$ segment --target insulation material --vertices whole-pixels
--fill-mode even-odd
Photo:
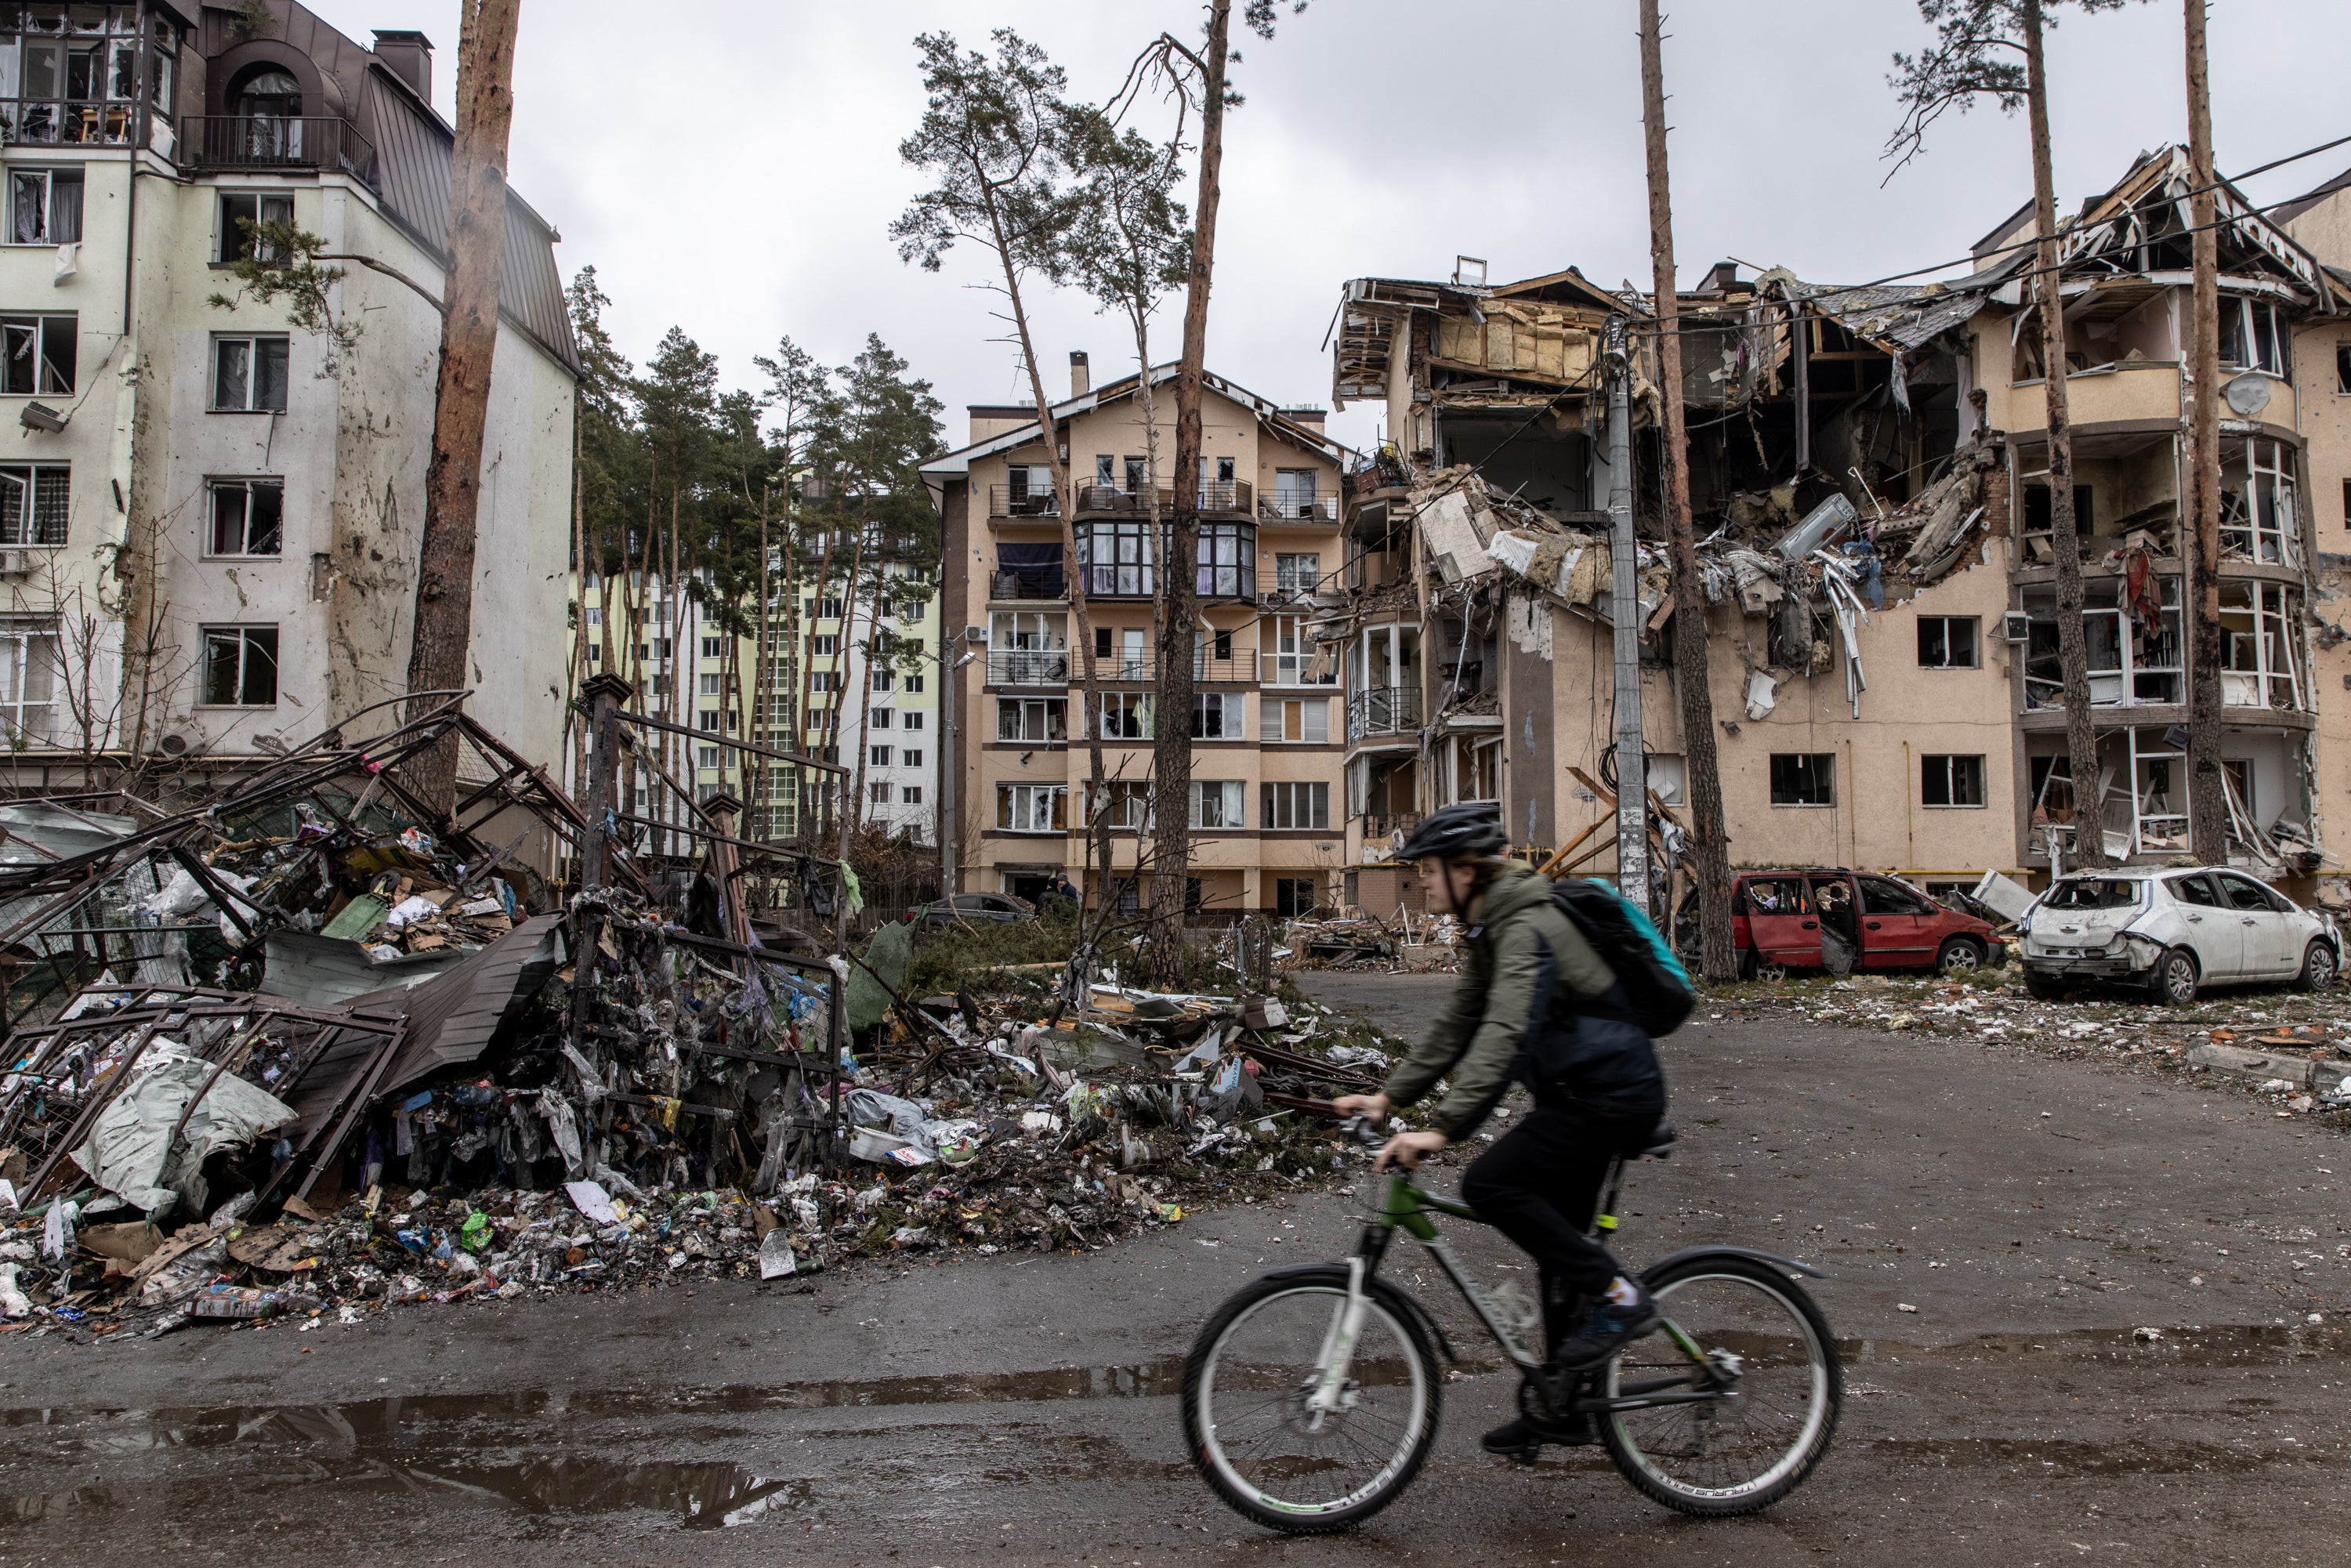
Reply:
[[[1482,320],[1471,315],[1444,315],[1437,325],[1436,357],[1515,376],[1572,383],[1587,376],[1593,365],[1597,338],[1596,320],[1586,322],[1592,312],[1570,311],[1539,303],[1489,299],[1481,307]]]
[[[98,1185],[152,1216],[169,1212],[183,1195],[192,1209],[202,1212],[205,1189],[197,1171],[213,1151],[246,1145],[263,1133],[297,1120],[297,1112],[266,1091],[206,1061],[176,1053],[141,1066],[138,1078],[100,1113],[88,1141],[70,1156]]]
[[[1746,702],[1746,716],[1751,721],[1760,721],[1767,717],[1775,708],[1778,680],[1765,671],[1756,670],[1750,673]]]
[[[1479,528],[1467,494],[1456,488],[1428,500],[1418,515],[1419,527],[1432,559],[1447,583],[1494,571],[1497,564],[1488,553],[1487,531]]]

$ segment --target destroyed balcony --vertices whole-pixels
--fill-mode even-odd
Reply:
[[[1416,687],[1374,687],[1352,694],[1347,700],[1348,738],[1351,744],[1383,736],[1416,736],[1422,719],[1422,693]]]
[[[1336,496],[1278,492],[1274,497],[1260,499],[1259,518],[1263,522],[1335,524],[1339,517],[1339,499]]]
[[[988,487],[989,516],[999,518],[1035,517],[1059,517],[1058,496],[1049,487],[1040,489],[1027,485],[996,485]]]
[[[1027,685],[1066,686],[1070,677],[1070,657],[1067,650],[995,650],[988,654],[987,684],[991,685]]]
[[[2181,416],[2179,366],[2174,361],[2136,361],[2104,365],[2069,374],[2066,381],[2069,422],[2077,428],[2129,423],[2176,423]],[[1990,412],[1994,423],[2020,439],[2046,428],[2046,399],[2043,382],[2036,380],[2008,384],[1994,394],[2001,400]],[[2292,391],[2279,384],[2286,392],[2283,408],[2286,423],[2292,424]],[[2264,421],[2277,423],[2272,415],[2263,414]]]
[[[201,172],[269,170],[313,170],[347,174],[373,185],[377,175],[375,149],[348,120],[337,117],[202,116],[185,118],[177,161]]]

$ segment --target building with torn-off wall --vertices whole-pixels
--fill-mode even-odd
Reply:
[[[5,123],[6,245],[0,245],[0,324],[16,368],[0,378],[9,413],[0,455],[0,707],[19,788],[59,788],[91,754],[234,768],[321,731],[404,690],[434,403],[452,131],[431,108],[431,46],[420,33],[381,33],[365,48],[291,0],[237,7],[148,0],[116,5],[0,5],[0,120]],[[537,764],[558,766],[567,681],[565,620],[576,356],[549,223],[510,194],[501,270],[498,336],[481,477],[471,711]],[[317,235],[341,277],[326,290],[332,319],[356,330],[346,343],[293,321],[286,300],[256,302],[228,270],[266,222]]]
[[[2042,384],[2020,280],[2029,267],[2030,207],[1983,240],[1974,273],[1949,283],[1844,288],[1720,264],[1681,298],[1691,500],[1705,565],[1717,739],[1733,862],[1890,868],[1933,885],[1999,870],[2030,877],[2071,853],[2076,822],[2056,675]],[[1607,871],[1614,691],[1600,334],[1612,313],[1635,322],[1635,524],[1644,541],[1662,539],[1648,299],[1599,289],[1573,269],[1507,286],[1363,278],[1347,285],[1333,350],[1336,399],[1384,402],[1391,441],[1347,485],[1348,603],[1315,629],[1349,653],[1349,873],[1366,908],[1392,908],[1410,892],[1384,859],[1417,813],[1459,799],[1496,800],[1515,843]],[[2296,884],[2346,860],[2351,800],[2329,812],[2318,782],[2338,748],[2321,714],[2330,664],[2310,638],[2312,597],[2339,591],[2312,528],[2311,483],[2351,459],[2339,403],[2314,419],[2312,401],[2335,397],[2351,286],[2231,192],[2224,193],[2223,611],[2231,853],[2259,873]],[[2187,852],[2176,529],[2191,389],[2179,368],[2189,316],[2188,243],[2177,231],[2186,159],[2172,148],[2147,156],[2071,225],[2063,257],[2105,848],[2126,859]],[[1645,541],[1640,572],[1650,788],[1677,817],[1683,782],[1663,549]],[[2331,221],[2338,187],[2304,214],[2314,233]]]

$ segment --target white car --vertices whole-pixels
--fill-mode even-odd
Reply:
[[[2329,917],[2302,908],[2256,880],[2234,869],[2133,867],[2064,877],[2041,894],[2020,923],[2022,966],[2029,992],[2044,999],[2095,983],[2144,988],[2158,1001],[2182,1005],[2193,999],[2200,984],[2292,980],[2302,989],[2319,990],[2333,985],[2342,966],[2341,937]]]

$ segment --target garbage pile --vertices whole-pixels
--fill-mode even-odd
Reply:
[[[1384,919],[1360,912],[1343,911],[1326,918],[1297,918],[1287,921],[1280,963],[1285,969],[1315,968],[1375,969],[1395,972],[1451,971],[1458,967],[1459,923],[1452,917],[1418,915],[1400,906],[1393,917]]]
[[[452,972],[392,998],[288,1015],[265,998],[122,987],[86,994],[36,1053],[64,1041],[96,1081],[130,1079],[44,1189],[16,1146],[1,1154],[0,1313],[23,1327],[156,1334],[210,1319],[343,1321],[387,1302],[513,1298],[531,1290],[632,1288],[705,1279],[786,1279],[864,1257],[1100,1246],[1127,1232],[1178,1223],[1194,1206],[1328,1179],[1360,1155],[1311,1110],[1333,1094],[1375,1089],[1391,1054],[1320,1008],[1262,998],[1155,993],[1096,983],[1057,1017],[1046,985],[982,1002],[967,992],[894,1005],[830,1072],[821,1065],[837,960],[809,971],[666,925],[634,899],[613,895],[601,915],[585,1039],[570,1030],[577,966],[563,956],[566,915],[538,916]],[[319,1091],[329,1059],[382,1085],[370,1097]],[[340,1152],[322,1157],[320,1100],[346,1106]],[[490,1014],[501,1021],[468,1031],[435,1020]]]

